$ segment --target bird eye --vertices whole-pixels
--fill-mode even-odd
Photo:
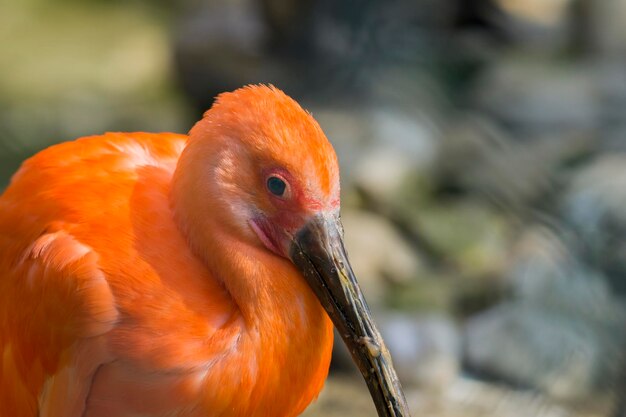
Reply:
[[[273,176],[272,176],[268,178],[267,183],[267,187],[270,192],[275,195],[280,197],[284,194],[286,187],[286,183],[281,179],[277,177]]]

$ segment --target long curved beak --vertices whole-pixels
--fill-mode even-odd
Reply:
[[[380,334],[372,320],[370,312],[348,260],[342,239],[343,229],[339,220],[335,215],[322,216],[318,215],[310,221],[295,235],[290,247],[290,258],[303,275],[334,323],[351,353],[367,384],[379,415],[387,417],[409,417],[409,410],[389,353]]]

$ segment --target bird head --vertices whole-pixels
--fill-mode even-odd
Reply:
[[[278,256],[288,257],[292,238],[310,218],[320,213],[330,216],[339,214],[339,171],[335,152],[316,121],[293,100],[274,87],[260,86],[248,86],[231,93],[221,93],[214,105],[190,133],[191,139],[200,138],[204,146],[198,148],[206,150],[206,159],[211,162],[205,167],[211,170],[212,180],[203,186],[211,189],[206,191],[220,201],[209,202],[229,214],[232,230],[250,241],[264,246]]]
[[[233,92],[219,95],[214,105],[191,130],[189,142],[178,163],[177,174],[184,172],[184,177],[176,180],[185,190],[185,206],[193,206],[186,223],[202,228],[202,224],[219,213],[220,226],[250,245],[293,263],[305,279],[329,315],[350,350],[366,381],[380,414],[387,416],[408,416],[405,401],[388,352],[374,323],[349,262],[343,243],[343,230],[339,216],[339,169],[335,152],[317,122],[293,100],[276,88],[262,85],[245,87]]]

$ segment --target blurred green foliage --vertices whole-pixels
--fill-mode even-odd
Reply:
[[[102,133],[109,130],[186,131],[192,117],[176,87],[170,64],[169,28],[172,17],[166,13],[165,2],[129,1],[24,0],[20,1],[3,1],[0,7],[0,143],[0,188],[4,185],[22,160],[45,146],[81,136]]]

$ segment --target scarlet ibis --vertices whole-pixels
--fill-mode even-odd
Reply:
[[[373,322],[344,250],[339,215],[339,173],[335,152],[314,118],[280,90],[261,84],[222,94],[188,134],[109,133],[52,146],[25,161],[0,199],[0,417],[256,416],[297,416],[318,395],[328,372],[335,323],[367,383],[380,416],[408,416],[407,406],[388,352]]]

